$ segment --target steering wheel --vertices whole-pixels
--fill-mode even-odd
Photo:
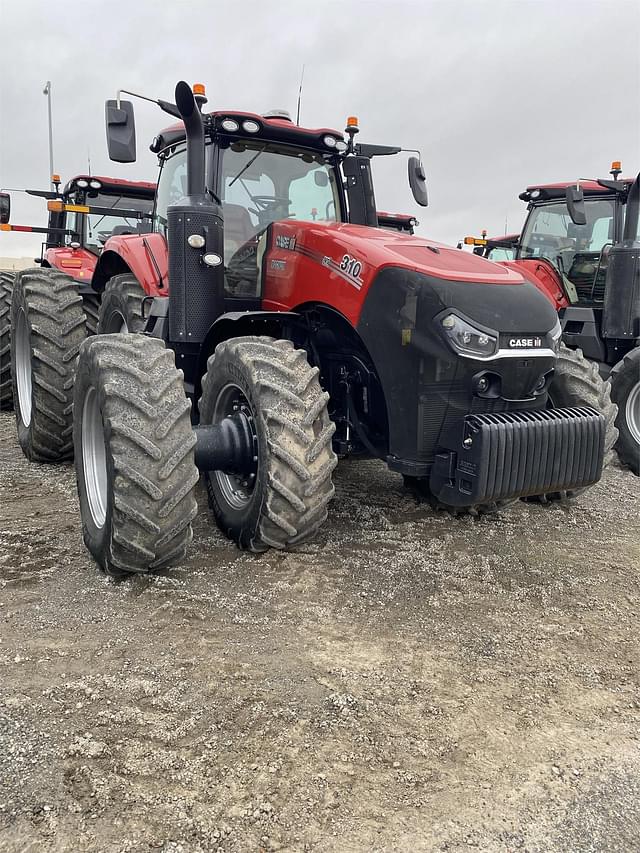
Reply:
[[[260,225],[268,224],[276,218],[281,218],[277,215],[280,210],[288,217],[289,212],[288,208],[291,203],[290,199],[271,195],[255,195],[250,198],[255,204],[257,209],[248,208],[249,212],[256,216]]]

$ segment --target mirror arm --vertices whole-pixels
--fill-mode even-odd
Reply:
[[[156,104],[164,111],[180,120],[181,115],[176,105],[166,101],[158,99],[154,99],[129,90],[121,89],[117,91],[116,99],[117,109],[120,109],[121,97],[122,93]]]

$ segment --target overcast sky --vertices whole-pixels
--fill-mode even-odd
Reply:
[[[640,2],[587,2],[583,0],[512,0],[508,2],[428,2],[347,0],[315,2],[193,0],[163,4],[157,0],[63,0],[0,0],[0,187],[46,187],[48,183],[47,102],[41,91],[47,79],[52,81],[55,169],[64,180],[86,169],[90,151],[92,173],[155,181],[158,164],[147,145],[169,118],[152,105],[137,101],[138,162],[127,165],[111,163],[105,153],[104,102],[120,87],[171,100],[177,79],[206,83],[210,109],[233,108],[261,112],[277,107],[295,111],[301,68],[305,64],[301,124],[342,128],[348,114],[360,117],[360,141],[399,145],[422,150],[431,201],[427,210],[416,208],[407,184],[405,155],[374,161],[378,209],[417,214],[421,233],[450,244],[485,227],[492,235],[520,229],[526,206],[516,198],[528,183],[606,175],[612,159],[622,159],[625,175],[640,171]],[[46,225],[43,202],[13,193],[12,223]],[[0,232],[0,256],[38,255],[40,242],[27,235]]]

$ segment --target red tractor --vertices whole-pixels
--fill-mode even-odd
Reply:
[[[157,101],[163,110],[182,119],[153,140],[160,162],[152,235],[116,235],[107,239],[90,284],[101,297],[98,335],[86,339],[80,297],[50,270],[19,273],[12,303],[13,322],[24,331],[14,349],[14,387],[30,419],[17,418],[22,445],[29,457],[42,460],[41,444],[72,429],[84,541],[101,568],[114,575],[158,569],[180,561],[190,540],[199,470],[203,473],[213,514],[221,530],[241,547],[255,552],[298,545],[312,538],[326,517],[338,455],[379,457],[421,495],[455,513],[489,511],[524,496],[561,497],[597,482],[614,435],[615,411],[603,382],[578,363],[581,385],[569,382],[558,361],[561,328],[552,305],[521,274],[427,239],[380,229],[371,174],[371,158],[401,149],[356,143],[357,121],[349,120],[345,132],[299,127],[286,118],[231,111],[202,112],[204,91],[180,82],[174,102]],[[136,158],[133,105],[120,99],[107,102],[107,136],[111,158],[126,163]],[[427,205],[424,169],[418,157],[408,161],[410,186],[417,204]],[[56,391],[53,420],[39,410],[37,392],[44,380]],[[55,320],[56,340],[32,339],[43,318]],[[54,288],[44,285],[47,275],[57,278]]]
[[[525,275],[544,293],[559,312],[565,346],[584,354],[610,382],[612,398],[619,408],[616,424],[619,434],[616,448],[621,459],[636,474],[640,474],[640,178],[621,178],[620,162],[613,162],[611,173],[612,179],[587,180],[530,186],[519,197],[528,204],[528,216],[516,244],[515,260],[504,265]]]
[[[10,224],[10,196],[5,193],[0,194],[0,228],[1,232],[40,233],[46,235],[38,262],[42,267],[59,270],[76,282],[78,293],[82,296],[88,330],[91,335],[96,332],[99,303],[99,295],[89,286],[99,257],[107,239],[114,234],[144,233],[150,229],[150,217],[155,194],[155,184],[82,174],[70,179],[63,190],[59,191],[59,176],[53,175],[55,190],[25,190],[29,194],[46,199],[49,213],[47,228]],[[10,409],[12,405],[11,363],[10,358],[10,307],[15,271],[0,271],[0,409]]]

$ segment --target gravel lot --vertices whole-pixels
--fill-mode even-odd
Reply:
[[[397,477],[377,463],[344,463],[338,469],[336,498],[320,540],[300,553],[253,557],[235,550],[213,527],[202,490],[193,547],[184,566],[162,575],[114,583],[100,574],[82,546],[72,468],[29,465],[15,442],[13,415],[0,415],[0,851],[171,852],[289,850],[338,851],[629,851],[640,850],[640,480],[617,467],[569,508],[520,504],[496,518],[453,519],[416,505]]]

